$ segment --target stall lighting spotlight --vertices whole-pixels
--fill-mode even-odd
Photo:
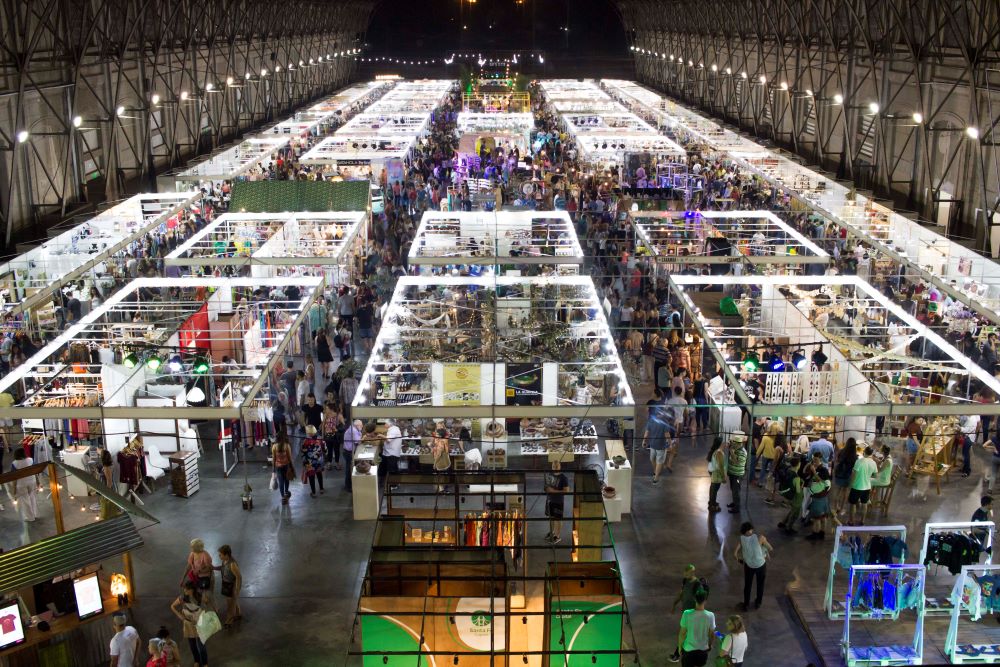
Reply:
[[[192,368],[193,372],[197,374],[204,374],[208,372],[210,368],[210,364],[206,358],[202,356],[198,356],[194,361]]]
[[[712,72],[716,72],[718,71],[718,67],[716,64],[712,64],[711,66],[711,70]]]
[[[248,72],[245,73],[245,78],[246,80],[250,80],[251,78],[251,74]]]
[[[868,105],[869,112],[873,114],[878,114],[880,110],[880,107],[878,103],[874,102],[873,102]]]
[[[205,85],[205,91],[210,92],[214,90],[214,83],[208,81]]]
[[[779,85],[782,91],[787,91],[789,86],[787,82],[782,81]]]
[[[922,114],[918,112],[914,112],[912,115],[912,118],[915,123],[920,124],[923,122],[923,118]]]
[[[182,91],[180,95],[180,99],[185,102],[189,97],[189,93],[186,91]]]
[[[743,370],[747,372],[755,372],[759,369],[760,363],[758,355],[753,351],[749,351],[745,356],[742,362]]]
[[[732,71],[730,67],[727,67],[725,68],[725,72],[727,75],[731,75],[732,73]]]
[[[228,86],[232,86],[234,82],[234,77],[230,76],[226,78],[226,85]]]
[[[160,100],[161,99],[159,95],[154,93],[151,97],[151,102],[154,106],[159,104]]]
[[[689,67],[693,67],[694,64],[692,60],[688,60],[688,65]]]
[[[843,104],[844,100],[843,96],[842,95],[838,93],[833,96],[833,102],[838,105]]]
[[[119,118],[120,117],[124,116],[126,109],[124,106],[118,106],[116,109],[116,114]]]
[[[149,370],[156,371],[161,367],[163,362],[161,358],[158,355],[154,354],[147,358],[146,365]]]
[[[139,361],[138,357],[135,353],[131,353],[123,359],[123,365],[127,368],[133,368],[138,365]]]
[[[811,97],[814,95],[813,91],[810,89],[806,89],[805,92],[806,96]]]
[[[741,73],[741,77],[744,79],[748,79],[748,75],[746,71],[742,71]]]
[[[808,360],[805,355],[803,350],[800,349],[793,354],[792,359],[793,366],[798,370],[804,370],[808,365]]]
[[[761,75],[759,78],[759,80],[760,84],[765,85],[767,80],[765,75]]]
[[[973,126],[971,126],[966,128],[965,132],[967,136],[971,139],[979,139],[980,135],[979,129]]]
[[[172,372],[176,373],[181,371],[183,367],[182,361],[180,355],[176,355],[172,357],[168,363],[168,369]]]
[[[81,116],[74,116],[72,120],[72,125],[77,128],[81,127],[82,123],[83,120]]]
[[[785,363],[783,359],[778,356],[774,356],[769,363],[769,368],[771,372],[783,372],[785,369]]]
[[[264,69],[262,69],[260,73],[262,78],[268,76],[269,72],[265,67]]]

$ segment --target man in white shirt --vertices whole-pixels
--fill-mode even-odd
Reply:
[[[394,474],[398,473],[398,465],[399,459],[402,454],[402,433],[395,420],[389,419],[388,426],[382,450],[380,469],[380,473],[384,476],[387,474]]]
[[[115,633],[110,642],[111,667],[135,667],[139,649],[140,636],[134,627],[127,625],[125,614],[116,614],[111,617]]]

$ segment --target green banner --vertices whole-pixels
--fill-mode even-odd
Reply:
[[[553,653],[548,667],[620,667],[621,657],[618,653],[590,653],[596,651],[620,651],[622,640],[622,604],[619,597],[617,602],[604,600],[551,600],[550,649]]]
[[[366,211],[370,201],[370,184],[366,181],[247,181],[235,183],[232,188],[230,208],[230,212],[299,212]]]

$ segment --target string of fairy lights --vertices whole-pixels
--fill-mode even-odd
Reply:
[[[484,56],[481,52],[464,52],[462,53],[451,53],[450,56],[435,58],[420,58],[416,59],[394,56],[367,56],[356,58],[361,63],[406,65],[419,66],[435,65],[439,64],[450,65],[458,61],[467,61],[475,63],[482,67],[500,67],[523,64],[534,61],[540,64],[545,64],[544,54],[540,52],[533,52],[515,53],[509,57],[501,57],[489,55]]]

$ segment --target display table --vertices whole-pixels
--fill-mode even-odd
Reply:
[[[366,473],[359,473],[356,467],[352,469],[352,491],[353,515],[355,520],[373,520],[378,518],[380,509],[380,500],[378,490],[378,481],[377,470],[374,466]]]
[[[51,642],[59,636],[72,632],[84,625],[97,621],[106,621],[114,614],[127,611],[130,605],[120,605],[116,596],[104,598],[102,612],[81,621],[75,612],[56,617],[52,617],[48,621],[50,629],[43,632],[35,625],[24,628],[25,638],[24,642],[0,651],[0,660],[6,660],[14,654],[44,642]]]
[[[87,472],[85,460],[90,447],[82,446],[71,446],[63,449],[63,461],[65,465]],[[67,475],[67,490],[71,496],[80,497],[86,497],[88,493],[88,486],[83,480],[73,475]]]
[[[630,462],[626,460],[623,464],[616,468],[610,460],[605,460],[605,480],[607,485],[615,488],[617,497],[621,502],[620,513],[631,514],[632,492],[632,470]]]
[[[198,464],[199,454],[195,452],[178,452],[167,457],[171,467],[170,472],[171,488],[174,495],[187,498],[198,491],[200,487],[200,482]]]
[[[622,518],[623,506],[623,500],[620,494],[612,498],[603,497],[606,518],[609,523],[614,522],[620,522]]]

